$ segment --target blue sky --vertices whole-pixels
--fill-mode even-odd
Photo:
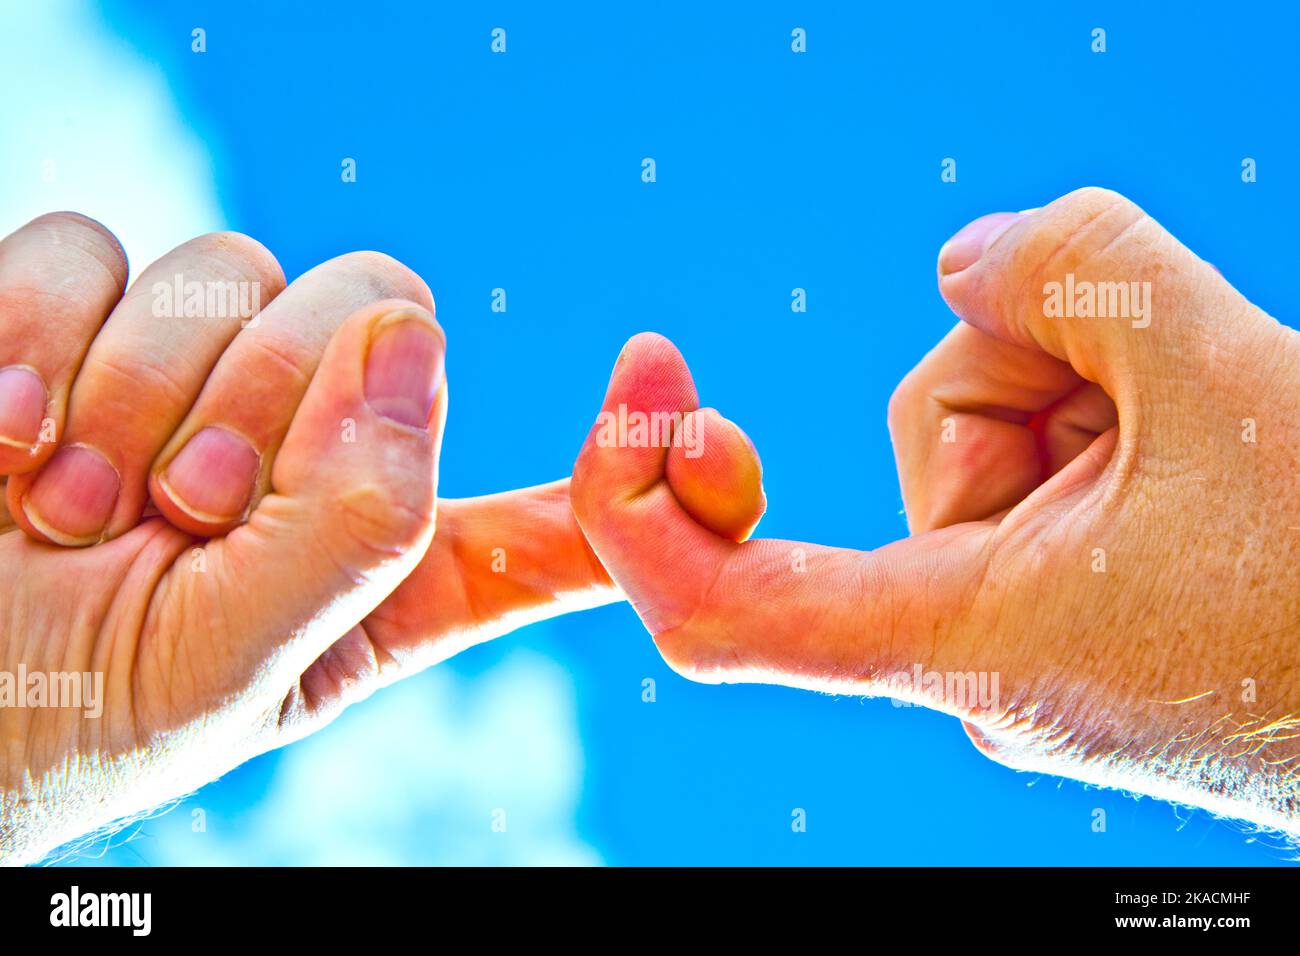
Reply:
[[[8,228],[46,202],[95,212],[122,234],[136,266],[197,231],[234,227],[265,242],[292,277],[324,258],[357,248],[378,248],[407,262],[431,283],[449,338],[453,400],[442,465],[442,493],[467,496],[567,474],[622,341],[645,328],[673,337],[692,364],[703,399],[743,425],[763,454],[769,506],[760,534],[874,548],[906,532],[883,412],[894,385],[954,322],[934,288],[935,252],[952,231],[983,212],[1036,206],[1083,184],[1126,192],[1267,310],[1290,322],[1299,187],[1287,164],[1299,146],[1292,47],[1297,15],[1263,6],[1229,15],[1203,4],[683,4],[177,3],[63,1],[26,13],[7,42],[15,55],[42,31],[69,52],[67,76],[52,79],[37,57],[13,58],[2,69],[31,93],[0,134],[24,164],[57,153],[61,178],[38,188],[0,187]],[[202,791],[103,858],[115,862],[605,862],[617,864],[1271,864],[1286,854],[1233,825],[1152,801],[1003,769],[976,755],[955,720],[925,711],[777,688],[692,686],[666,669],[629,607],[618,606],[542,624],[470,653],[358,708],[316,740],[257,760]],[[492,833],[491,811],[508,804],[512,828]],[[792,288],[807,289],[808,313],[790,312]],[[1259,182],[1241,183],[1242,158],[1258,161]],[[808,53],[790,52],[792,28],[807,30]],[[940,182],[940,161],[957,159],[957,183]],[[489,51],[493,27],[506,29],[507,53]],[[1107,52],[1090,52],[1092,28],[1107,30]],[[507,289],[508,312],[491,312],[492,289]],[[643,158],[655,158],[658,182],[641,182]],[[191,52],[193,28],[206,30],[207,53]],[[1107,811],[1107,833],[1091,832],[1093,809]],[[341,182],[342,159],[356,160],[357,182]],[[791,832],[794,809],[807,811],[807,833]],[[657,681],[657,701],[642,702],[643,679]]]

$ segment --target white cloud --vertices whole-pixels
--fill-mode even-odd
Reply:
[[[574,817],[581,790],[583,767],[570,676],[557,664],[532,652],[514,651],[498,665],[470,679],[444,666],[389,688],[344,714],[333,726],[283,752],[266,793],[249,805],[225,809],[221,782],[189,799],[170,813],[146,824],[130,848],[152,865],[595,865],[601,858],[576,833]],[[193,810],[204,809],[206,831],[192,832]],[[494,813],[504,810],[505,832],[493,832]]]
[[[111,32],[87,0],[31,0],[6,5],[0,37],[0,75],[6,99],[0,114],[0,141],[6,172],[0,179],[0,235],[44,212],[67,209],[91,215],[116,233],[129,254],[134,274],[188,237],[225,227],[208,151],[199,137],[188,127],[160,69],[144,61]]]

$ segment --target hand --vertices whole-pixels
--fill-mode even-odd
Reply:
[[[763,539],[740,544],[720,539],[689,517],[665,481],[664,454],[653,449],[602,447],[589,436],[574,470],[574,510],[597,554],[630,599],[671,667],[698,681],[763,681],[832,692],[897,696],[960,716],[982,752],[1008,765],[1151,794],[1298,833],[1300,824],[1300,337],[1262,312],[1132,203],[1108,191],[1085,188],[1030,214],[986,217],[963,229],[940,253],[940,290],[962,321],[904,381],[891,402],[889,415],[912,537],[868,553]],[[630,342],[610,384],[604,407],[687,412],[697,403],[687,367],[666,339],[645,335]],[[1097,293],[1102,317],[1087,317],[1087,293]]]
[[[303,736],[385,683],[533,620],[618,598],[572,518],[566,481],[482,498],[435,502],[438,448],[447,402],[441,332],[426,284],[401,264],[377,253],[354,253],[320,265],[285,289],[280,267],[266,250],[248,237],[225,233],[192,239],[149,267],[123,297],[127,265],[117,241],[101,226],[77,215],[59,214],[38,218],[0,243],[0,474],[8,475],[0,528],[0,862],[29,862],[74,836],[186,793],[257,754]],[[56,699],[31,697],[19,674],[79,678]],[[151,491],[160,516],[144,518]],[[201,292],[188,313],[189,289]]]

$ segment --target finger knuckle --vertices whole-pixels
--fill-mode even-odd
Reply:
[[[916,406],[918,397],[917,379],[915,369],[906,375],[893,390],[887,405],[887,424],[892,436],[897,436]]]
[[[49,232],[60,244],[73,246],[100,262],[115,278],[119,286],[125,286],[128,270],[128,260],[124,249],[117,236],[102,223],[83,214],[71,211],[56,211],[41,215],[30,222],[28,227]]]
[[[669,668],[682,677],[696,683],[719,684],[729,679],[737,679],[745,669],[739,658],[735,644],[727,635],[716,633],[691,621],[659,630],[654,634],[654,641],[662,658]]]
[[[121,251],[122,247],[116,235],[99,221],[80,213],[72,211],[55,211],[36,217],[30,225],[45,227],[70,234],[79,233],[91,236]]]
[[[589,442],[580,452],[574,464],[570,487],[570,497],[576,513],[583,516],[599,514],[602,506],[609,503],[609,495],[600,495],[599,466],[598,457],[600,450],[593,442]]]
[[[706,670],[688,650],[689,645],[676,631],[665,631],[655,636],[654,641],[665,664],[677,675],[694,682],[707,682]]]
[[[412,301],[431,309],[432,297],[427,285],[417,273],[393,257],[380,252],[366,250],[348,253],[333,260],[334,267],[347,273],[351,279],[369,290],[369,296],[372,300],[401,299]]]
[[[343,530],[350,543],[370,553],[382,556],[394,556],[403,554],[425,543],[433,531],[435,520],[435,501],[430,484],[390,482],[368,482],[353,487],[340,495],[336,503]]]
[[[1145,218],[1145,213],[1134,203],[1117,192],[1099,187],[1084,187],[1070,193],[1051,204],[1035,217],[1019,246],[1020,260],[1033,279],[1082,268],[1092,256],[1109,247],[1132,226]]]
[[[1148,217],[1138,206],[1120,194],[1101,187],[1090,186],[1072,191],[1032,214],[1015,232],[1015,242],[995,243],[986,255],[989,264],[977,272],[972,294],[978,299],[993,305],[1007,316],[1017,316],[1022,323],[1031,324],[1042,317],[1044,294],[1050,282],[1061,282],[1068,273],[1085,276],[1094,270],[1098,256],[1112,257],[1123,252],[1125,236]]]
[[[260,335],[247,336],[247,348],[251,351],[245,360],[247,369],[253,369],[258,379],[265,388],[270,382],[273,390],[286,388],[289,394],[301,394],[305,392],[312,378],[317,358],[311,346],[293,334],[291,330],[276,329],[268,326]]]
[[[275,257],[262,243],[247,235],[232,231],[219,231],[199,236],[185,245],[189,250],[199,255],[205,266],[219,278],[230,278],[238,280],[252,279],[278,291],[283,288],[285,282],[282,268]]]
[[[192,384],[196,369],[185,367],[186,359],[179,355],[141,355],[118,351],[96,351],[92,350],[78,379],[77,392],[88,385],[90,394],[78,397],[81,401],[110,403],[127,414],[139,410],[155,416],[158,408],[185,409],[191,404],[194,390]]]
[[[1074,208],[1086,213],[1100,214],[1112,209],[1122,207],[1137,208],[1135,204],[1122,194],[1108,188],[1096,186],[1085,186],[1069,192],[1051,205]]]

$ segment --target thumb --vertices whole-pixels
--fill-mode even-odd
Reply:
[[[330,645],[353,628],[403,581],[426,551],[434,533],[438,451],[446,407],[443,332],[429,312],[414,303],[392,300],[370,305],[351,316],[333,335],[273,464],[272,489],[245,524],[205,548],[209,570],[194,596],[229,622],[228,647],[235,682],[270,667],[294,680]],[[238,602],[220,600],[233,592],[242,595]]]
[[[1002,340],[1040,349],[1072,366],[1084,378],[1100,384],[1122,410],[1162,413],[1204,386],[1202,377],[1190,373],[1207,368],[1227,349],[1267,349],[1276,344],[1278,324],[1237,292],[1214,268],[1191,252],[1134,203],[1109,190],[1093,187],[1076,190],[1042,208],[1021,214],[998,213],[975,220],[946,243],[939,255],[939,291],[964,321]]]
[[[575,465],[571,491],[574,512],[591,545],[615,582],[622,587],[670,666],[692,679],[709,682],[756,681],[851,693],[887,693],[968,715],[969,709],[951,706],[930,688],[901,687],[897,677],[920,663],[926,670],[980,669],[997,648],[972,646],[965,610],[982,574],[991,525],[969,524],[933,531],[870,553],[778,540],[737,541],[710,530],[684,508],[668,479],[668,449],[636,442],[630,426],[623,442],[609,430],[613,415],[630,423],[695,412],[697,394],[684,360],[668,339],[645,333],[627,343],[616,365],[601,413]]]

